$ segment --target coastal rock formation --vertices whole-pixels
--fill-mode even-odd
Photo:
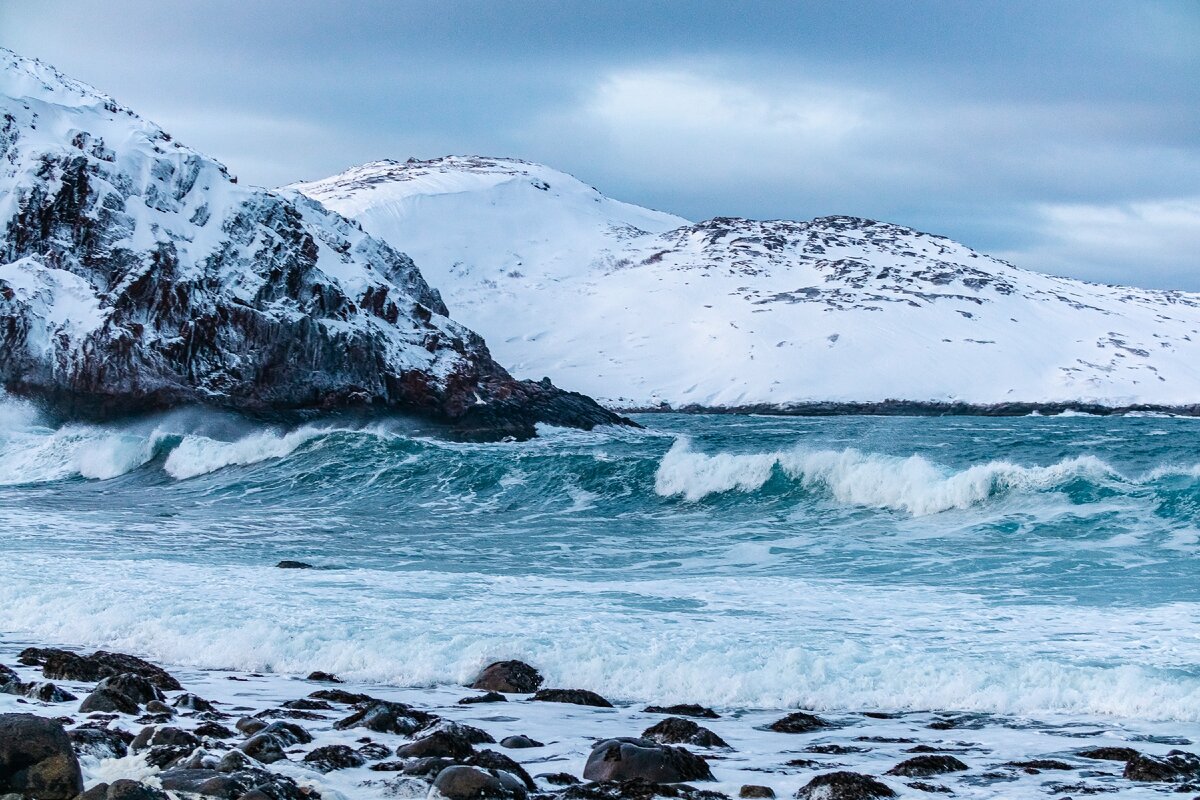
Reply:
[[[540,673],[530,665],[518,660],[509,660],[492,663],[483,669],[469,688],[483,690],[488,692],[529,693],[536,692],[544,680]]]
[[[117,102],[37,61],[0,49],[0,389],[35,399],[64,417],[101,418],[199,403],[273,418],[317,411],[403,412],[450,424],[459,435],[482,438],[533,435],[535,423],[583,427],[623,421],[582,395],[562,391],[547,381],[518,381],[493,360],[482,338],[456,322],[409,257],[300,194],[242,187],[223,165],[176,142],[172,136]]]
[[[0,796],[11,794],[36,800],[70,800],[83,791],[83,782],[79,764],[70,739],[60,723],[30,714],[0,714]]]
[[[686,781],[714,779],[706,761],[683,748],[664,745],[645,739],[633,738],[618,738],[602,742],[595,747],[587,760],[583,774],[584,779],[595,781],[621,781],[641,779],[655,783],[674,783]]]
[[[454,156],[430,160],[372,162],[296,188],[412,255],[461,320],[489,339],[498,358],[520,375],[535,377],[548,373],[616,408],[688,407],[817,413],[851,409],[884,414],[895,400],[911,412],[1024,404],[1022,414],[1044,403],[1122,407],[1143,404],[1199,408],[1200,294],[1098,285],[1025,270],[946,238],[888,222],[849,216],[828,216],[802,221],[720,217],[698,222],[612,200],[578,179],[543,165],[505,158]]]

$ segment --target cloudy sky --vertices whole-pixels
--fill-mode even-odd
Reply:
[[[1200,1],[804,2],[461,2],[212,0],[185,2],[117,0],[0,0],[0,45],[43,59],[100,88],[231,167],[244,180],[267,185],[323,177],[365,160],[463,154],[507,155],[543,162],[574,174],[614,197],[699,219],[719,215],[796,219],[841,212],[888,220],[943,234],[1031,268],[1097,280],[1200,290]]]

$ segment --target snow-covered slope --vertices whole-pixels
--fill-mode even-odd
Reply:
[[[1017,268],[945,238],[862,218],[826,217],[804,222],[718,218],[696,224],[606,198],[568,175],[535,164],[505,159],[452,157],[422,162],[373,162],[332,178],[293,187],[360,222],[368,232],[403,246],[442,292],[456,317],[486,335],[496,354],[522,376],[550,374],[617,407],[701,405],[706,407],[903,401],[984,404],[1062,402],[1066,403],[1186,405],[1200,403],[1200,295],[1088,284]]]
[[[104,95],[40,63],[0,49],[0,386],[38,398],[68,414],[95,416],[199,402],[258,413],[318,409],[370,408],[412,411],[484,431],[529,433],[535,421],[587,425],[613,418],[586,398],[561,392],[547,383],[519,383],[494,361],[480,336],[449,318],[445,305],[406,255],[300,194],[240,186],[221,164],[178,143],[170,135]]]

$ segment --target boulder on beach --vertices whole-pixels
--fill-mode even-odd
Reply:
[[[1139,751],[1132,748],[1119,746],[1102,746],[1076,752],[1079,757],[1094,760],[1107,760],[1123,762],[1127,762],[1141,755]]]
[[[367,760],[363,755],[346,745],[337,744],[319,747],[306,754],[303,759],[305,764],[311,766],[321,772],[326,773],[337,770],[357,767],[365,765]]]
[[[1200,780],[1200,757],[1193,753],[1173,749],[1164,756],[1155,756],[1140,754],[1127,761],[1123,774],[1126,779],[1142,782],[1169,782],[1189,780]]]
[[[744,800],[768,800],[776,796],[774,790],[766,786],[749,784],[741,786],[739,790],[738,797]]]
[[[98,651],[89,656],[82,656],[73,652],[55,648],[28,648],[19,654],[18,661],[27,666],[40,666],[46,679],[94,682],[112,676],[129,673],[145,677],[161,690],[172,691],[183,689],[178,681],[164,670],[142,659],[127,654]]]
[[[482,749],[462,762],[468,765],[494,771],[501,771],[517,777],[521,780],[529,791],[533,791],[537,788],[532,778],[520,764],[508,756],[495,750],[489,749]]]
[[[614,707],[611,702],[594,692],[581,689],[544,689],[536,692],[530,700],[534,701],[563,703],[606,708]]]
[[[137,715],[140,710],[137,702],[120,692],[110,689],[98,687],[85,698],[78,709],[82,713],[114,713],[130,715]]]
[[[502,702],[506,702],[507,698],[504,695],[494,691],[489,691],[482,695],[472,696],[462,698],[457,701],[458,704],[463,705]]]
[[[135,673],[124,673],[105,678],[99,682],[96,689],[106,689],[118,692],[129,698],[139,705],[145,705],[155,701],[163,702],[165,697],[161,689],[146,677]]]
[[[682,748],[664,745],[643,738],[617,738],[602,742],[594,748],[587,761],[583,773],[584,779],[595,781],[625,781],[639,778],[655,783],[674,783],[697,780],[715,780],[705,759]]]
[[[544,743],[541,742],[524,735],[512,735],[504,738],[499,742],[500,746],[510,749],[527,749],[543,747]]]
[[[719,718],[718,714],[710,708],[696,704],[676,704],[668,706],[651,705],[643,709],[644,713],[652,713],[688,717],[715,719]]]
[[[455,765],[442,770],[434,781],[432,789],[434,794],[450,800],[491,800],[517,799],[526,797],[526,787],[515,777],[500,771],[493,771],[471,766]]]
[[[727,795],[715,791],[699,789],[687,784],[665,784],[655,783],[642,779],[634,779],[623,781],[605,781],[569,786],[558,795],[561,800],[656,800],[656,798],[676,798],[680,800],[729,800]]]
[[[334,728],[340,730],[359,727],[379,733],[391,733],[409,736],[438,719],[436,716],[401,703],[378,700],[372,700],[369,704],[365,704],[348,717],[334,723]]]
[[[940,755],[929,754],[915,756],[904,761],[890,769],[884,774],[906,777],[927,777],[954,772],[967,770],[968,766],[960,760],[950,755]]]
[[[714,732],[697,724],[692,720],[679,717],[669,717],[646,729],[641,737],[663,744],[691,744],[697,746],[709,748],[726,748],[730,746]]]
[[[293,560],[281,560],[276,564],[276,568],[283,569],[314,569],[315,567],[311,564],[305,562]]]
[[[119,779],[111,783],[100,783],[80,795],[76,800],[172,800],[169,796],[160,789],[129,779]]]
[[[831,727],[832,724],[818,716],[804,712],[794,712],[769,725],[768,729],[775,732],[794,734],[807,733]]]
[[[66,732],[58,722],[28,714],[0,714],[0,796],[11,794],[32,800],[70,800],[83,791],[83,781],[78,759]]]
[[[122,758],[128,754],[129,745],[133,741],[134,736],[122,730],[99,727],[79,727],[66,732],[77,755],[88,755],[100,758]]]
[[[879,798],[891,798],[897,795],[890,787],[873,777],[849,771],[839,771],[816,776],[796,793],[796,797],[802,800],[875,800]]]
[[[321,671],[313,671],[306,678],[306,680],[316,682],[343,683],[343,681],[335,675],[333,674]]]
[[[470,756],[474,751],[473,745],[466,737],[445,731],[436,731],[407,744],[399,746],[396,751],[397,758],[416,758],[443,757],[458,760]]]
[[[545,680],[533,666],[518,660],[507,660],[493,663],[484,668],[470,686],[470,688],[492,692],[515,693],[535,693]]]

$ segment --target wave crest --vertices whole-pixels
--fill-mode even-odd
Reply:
[[[655,492],[664,497],[678,496],[694,503],[711,495],[733,491],[750,492],[761,490],[778,470],[807,490],[826,492],[840,503],[902,511],[916,517],[970,507],[1009,491],[1045,491],[1077,478],[1098,480],[1120,476],[1109,464],[1091,455],[1067,459],[1049,466],[1026,467],[1006,461],[993,461],[956,472],[920,456],[900,457],[861,452],[855,449],[810,451],[799,448],[768,453],[709,455],[693,450],[688,438],[679,438],[663,458],[655,475]]]

